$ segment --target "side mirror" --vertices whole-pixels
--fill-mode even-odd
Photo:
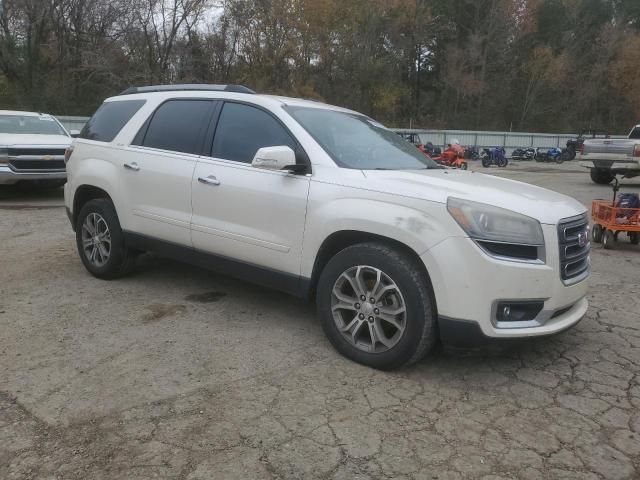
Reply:
[[[287,146],[262,147],[257,151],[251,163],[253,167],[258,168],[277,171],[286,170],[290,171],[295,170],[296,162],[296,156],[294,151]]]
[[[79,137],[80,133],[80,130],[74,129],[69,131],[70,135],[72,138],[76,138]]]

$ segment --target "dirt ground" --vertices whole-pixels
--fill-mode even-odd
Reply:
[[[640,479],[640,249],[626,242],[610,252],[594,246],[589,315],[576,327],[558,336],[497,348],[468,351],[440,349],[412,368],[389,373],[375,371],[341,358],[326,341],[311,306],[279,293],[161,259],[143,256],[133,277],[107,283],[93,278],[81,266],[59,192],[31,195],[3,188],[0,192],[0,479],[136,479],[151,478],[200,479],[440,479],[483,478]],[[587,174],[572,163],[559,166],[525,163],[502,170],[491,168],[489,172],[543,186],[571,195],[588,205],[593,198],[610,198],[611,188],[592,185]],[[640,192],[640,181],[627,181],[624,190]]]

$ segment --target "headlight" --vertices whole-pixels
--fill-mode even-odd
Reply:
[[[540,222],[532,218],[504,209],[484,204],[449,197],[447,204],[447,209],[456,221],[471,238],[477,241],[504,244],[535,246],[544,246],[544,238]]]

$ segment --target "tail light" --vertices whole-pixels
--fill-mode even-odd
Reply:
[[[584,153],[584,143],[580,143],[578,149],[579,152],[582,156]]]
[[[65,151],[64,158],[65,165],[69,160],[72,154],[74,149],[73,146],[69,146]]]
[[[634,157],[640,157],[640,144],[636,144],[634,147],[633,156]]]

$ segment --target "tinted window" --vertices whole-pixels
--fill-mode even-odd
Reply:
[[[213,147],[213,157],[250,163],[258,149],[265,147],[286,145],[296,150],[296,143],[282,125],[269,114],[257,108],[246,105],[234,103],[226,103],[223,108],[216,131]]]
[[[635,127],[632,131],[629,137],[631,139],[640,139],[640,127]]]
[[[161,105],[156,111],[152,117],[142,143],[143,146],[184,153],[200,154],[202,150],[203,133],[208,126],[214,102],[206,100],[171,100]]]
[[[124,126],[142,106],[146,102],[142,100],[129,100],[125,101],[115,101],[103,103],[81,131],[79,137],[92,140],[107,142],[111,142]]]

